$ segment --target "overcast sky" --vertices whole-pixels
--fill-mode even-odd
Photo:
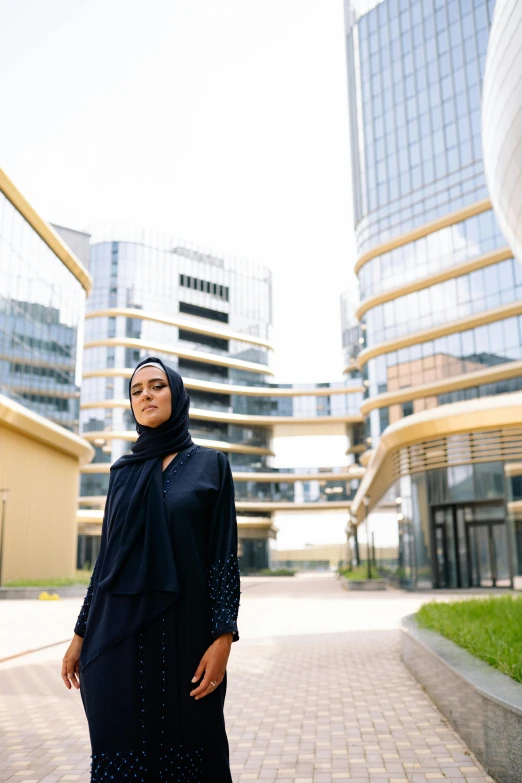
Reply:
[[[351,284],[350,272],[353,265],[353,225],[350,188],[349,140],[342,0],[220,0],[73,0],[0,0],[0,107],[0,164],[33,206],[49,221],[80,229],[99,223],[121,221],[166,232],[179,239],[266,265],[273,269],[275,368],[277,381],[323,381],[342,378],[339,294]]]

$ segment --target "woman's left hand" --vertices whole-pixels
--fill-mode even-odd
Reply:
[[[199,686],[190,692],[190,696],[194,696],[197,700],[213,692],[223,680],[230,651],[233,637],[232,631],[220,636],[212,643],[203,656],[192,680],[193,683],[196,682],[205,674]],[[212,680],[216,685],[212,685]]]

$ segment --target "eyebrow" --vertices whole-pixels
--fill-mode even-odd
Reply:
[[[166,384],[166,380],[163,378],[152,378],[154,379],[150,379],[146,382],[151,383],[159,381],[160,381]],[[131,391],[138,386],[142,386],[144,382],[137,382],[131,386]]]

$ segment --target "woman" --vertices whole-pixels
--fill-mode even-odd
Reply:
[[[180,375],[157,358],[151,356],[138,364],[129,382],[129,399],[139,436],[131,452],[112,464],[101,536],[101,545],[87,594],[63,662],[62,675],[66,687],[79,687],[89,726],[92,749],[91,782],[138,783],[231,783],[228,742],[223,713],[227,681],[226,667],[232,643],[239,640],[237,621],[240,591],[240,574],[237,556],[237,530],[232,473],[224,453],[193,444],[188,428],[189,399]]]

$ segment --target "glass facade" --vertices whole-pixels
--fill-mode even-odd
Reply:
[[[405,477],[399,483],[402,518],[399,523],[400,543],[400,578],[403,585],[430,588],[510,587],[516,566],[510,542],[513,534],[513,524],[506,518],[504,466],[502,462],[485,462],[473,464],[450,466]]]
[[[346,291],[340,296],[343,363],[346,375],[351,378],[354,382],[360,384],[361,380],[359,371],[356,366],[358,355],[364,342],[362,335],[361,326],[357,318],[356,311],[357,307],[356,303],[357,295],[356,291]]]
[[[347,40],[355,181],[354,197],[358,250],[363,253],[394,235],[400,234],[488,196],[482,160],[480,104],[483,73],[494,0],[384,0],[360,16],[358,7],[352,7]]]
[[[82,328],[85,304],[85,291],[80,282],[0,190],[0,392],[60,425],[78,432],[80,387],[77,370],[79,334]]]
[[[94,288],[88,304],[88,313],[101,313],[86,319],[84,367],[86,375],[82,387],[82,432],[134,430],[131,414],[126,408],[126,378],[122,376],[106,377],[105,371],[133,367],[140,358],[152,352],[177,369],[186,380],[193,412],[192,431],[195,437],[248,446],[269,447],[271,431],[269,426],[197,419],[197,410],[254,416],[305,417],[358,416],[361,399],[360,381],[317,384],[272,384],[268,374],[269,348],[227,337],[226,330],[262,341],[269,340],[271,328],[271,280],[269,271],[254,265],[227,260],[182,247],[163,237],[145,235],[140,242],[95,241],[92,246],[90,267],[94,278]],[[231,386],[263,387],[267,395],[243,395],[226,387]],[[129,448],[129,442],[119,441],[110,446],[112,460]],[[253,362],[261,367],[256,372],[234,367],[234,360]],[[190,380],[216,383],[215,389],[192,389]],[[290,396],[278,395],[278,391],[313,391],[320,393]],[[190,330],[190,324],[213,331],[217,334],[205,334]],[[230,366],[212,363],[212,355],[230,361]],[[131,308],[138,317],[120,314],[117,308]],[[168,346],[171,352],[139,346],[141,342],[146,346]],[[104,400],[120,400],[124,403],[103,405]],[[101,341],[110,341],[110,345],[96,345]],[[125,346],[128,338],[137,342]],[[161,323],[170,318],[177,323]],[[251,461],[259,462],[258,454]]]
[[[85,329],[84,380],[82,388],[82,432],[134,431],[133,420],[126,403],[127,379],[123,376],[106,377],[105,370],[132,368],[141,358],[153,353],[178,370],[184,377],[226,384],[259,383],[266,375],[234,367],[234,359],[268,367],[268,348],[220,335],[222,329],[264,341],[269,339],[271,324],[271,281],[269,271],[254,265],[242,264],[176,245],[172,239],[145,233],[139,242],[108,240],[95,241],[92,246],[90,267],[94,280],[94,288],[88,304],[88,313],[104,312],[101,316],[87,317]],[[219,421],[198,420],[194,415],[191,429],[195,437],[268,449],[269,432],[261,427],[246,427]],[[231,395],[189,389],[191,408],[220,411],[231,411]],[[127,440],[107,439],[104,452],[110,461],[129,450],[131,442]],[[84,489],[97,493],[100,481],[84,476]],[[231,361],[230,366],[212,363],[212,355]],[[120,308],[133,311],[138,317],[118,314]],[[103,406],[103,400],[124,401],[120,404]],[[207,333],[190,330],[190,324],[205,329]],[[109,345],[95,345],[101,341],[108,341]]]
[[[522,27],[522,7],[519,0],[497,0],[488,46],[483,93],[483,144],[486,170],[491,199],[506,237],[516,257],[522,262],[522,178],[520,174],[522,167],[522,93],[520,89],[520,81],[522,77],[522,49],[520,45],[520,31]]]
[[[512,258],[497,263],[396,298],[366,312],[367,337],[366,346],[370,347],[386,340],[428,329],[446,322],[468,317],[477,313],[517,301],[522,301],[522,266]]]
[[[261,471],[270,473],[272,481],[236,481],[236,496],[238,500],[267,501],[276,501],[306,503],[340,501],[351,500],[354,496],[359,484],[359,479],[346,480],[341,474],[338,480],[330,478],[319,480],[312,478],[308,481],[302,479],[293,481],[285,480],[285,475],[279,478],[279,474],[331,473],[345,474],[348,468],[334,468],[317,470],[295,469],[272,469]]]
[[[368,431],[374,433],[374,437],[378,438],[388,426],[409,415],[450,403],[476,399],[501,394],[505,394],[522,391],[522,377],[517,377],[481,385],[458,389],[453,391],[416,398],[391,405],[381,407],[370,412],[367,422],[371,425]]]
[[[402,419],[446,404],[520,391],[522,380],[509,366],[522,358],[522,273],[512,254],[488,201],[481,142],[481,95],[489,33],[495,4],[493,0],[389,0],[363,5],[347,0],[347,43],[355,222],[361,304],[361,367],[368,413],[364,424],[366,444],[375,450],[384,431]],[[403,476],[394,489],[402,504],[398,517],[402,583],[406,585],[443,587],[506,586],[513,576],[503,463],[475,462],[471,451],[460,465]],[[451,333],[430,339],[429,330],[448,326],[456,322]],[[387,341],[400,339],[407,345],[391,352]],[[489,382],[479,374],[495,367],[495,377]],[[398,396],[400,401],[374,399],[386,393]],[[451,379],[451,390],[439,391],[436,386]],[[479,376],[471,386],[465,377],[471,372]],[[371,298],[384,294],[387,301],[372,303]],[[433,278],[443,272],[445,280]],[[459,320],[468,319],[465,329]]]
[[[433,273],[434,268],[438,271],[456,266],[483,254],[488,254],[505,245],[505,241],[492,211],[488,209],[484,212],[461,221],[453,225],[444,227],[416,240],[372,258],[362,267],[359,274],[360,296],[364,300],[382,292],[416,281]]]
[[[95,284],[89,300],[85,329],[84,373],[81,402],[81,430],[94,445],[99,473],[91,466],[82,475],[80,506],[85,509],[102,507],[109,480],[108,465],[131,448],[136,427],[128,406],[126,390],[131,369],[145,355],[156,354],[182,374],[191,400],[191,436],[211,447],[225,450],[235,473],[270,473],[271,481],[235,480],[237,502],[349,502],[355,493],[358,477],[303,481],[279,481],[277,475],[293,471],[271,468],[273,424],[282,419],[360,419],[362,388],[360,379],[348,379],[343,382],[290,385],[273,383],[269,368],[272,307],[270,271],[262,267],[210,254],[178,244],[174,240],[146,232],[136,232],[132,237],[127,230],[94,234],[89,265]],[[245,568],[268,566],[267,538],[255,537],[255,525],[239,532]],[[87,559],[95,546],[81,530],[78,557]],[[240,511],[240,515],[272,518],[270,510]],[[263,419],[240,420],[243,416]],[[347,458],[355,464],[357,455]]]

